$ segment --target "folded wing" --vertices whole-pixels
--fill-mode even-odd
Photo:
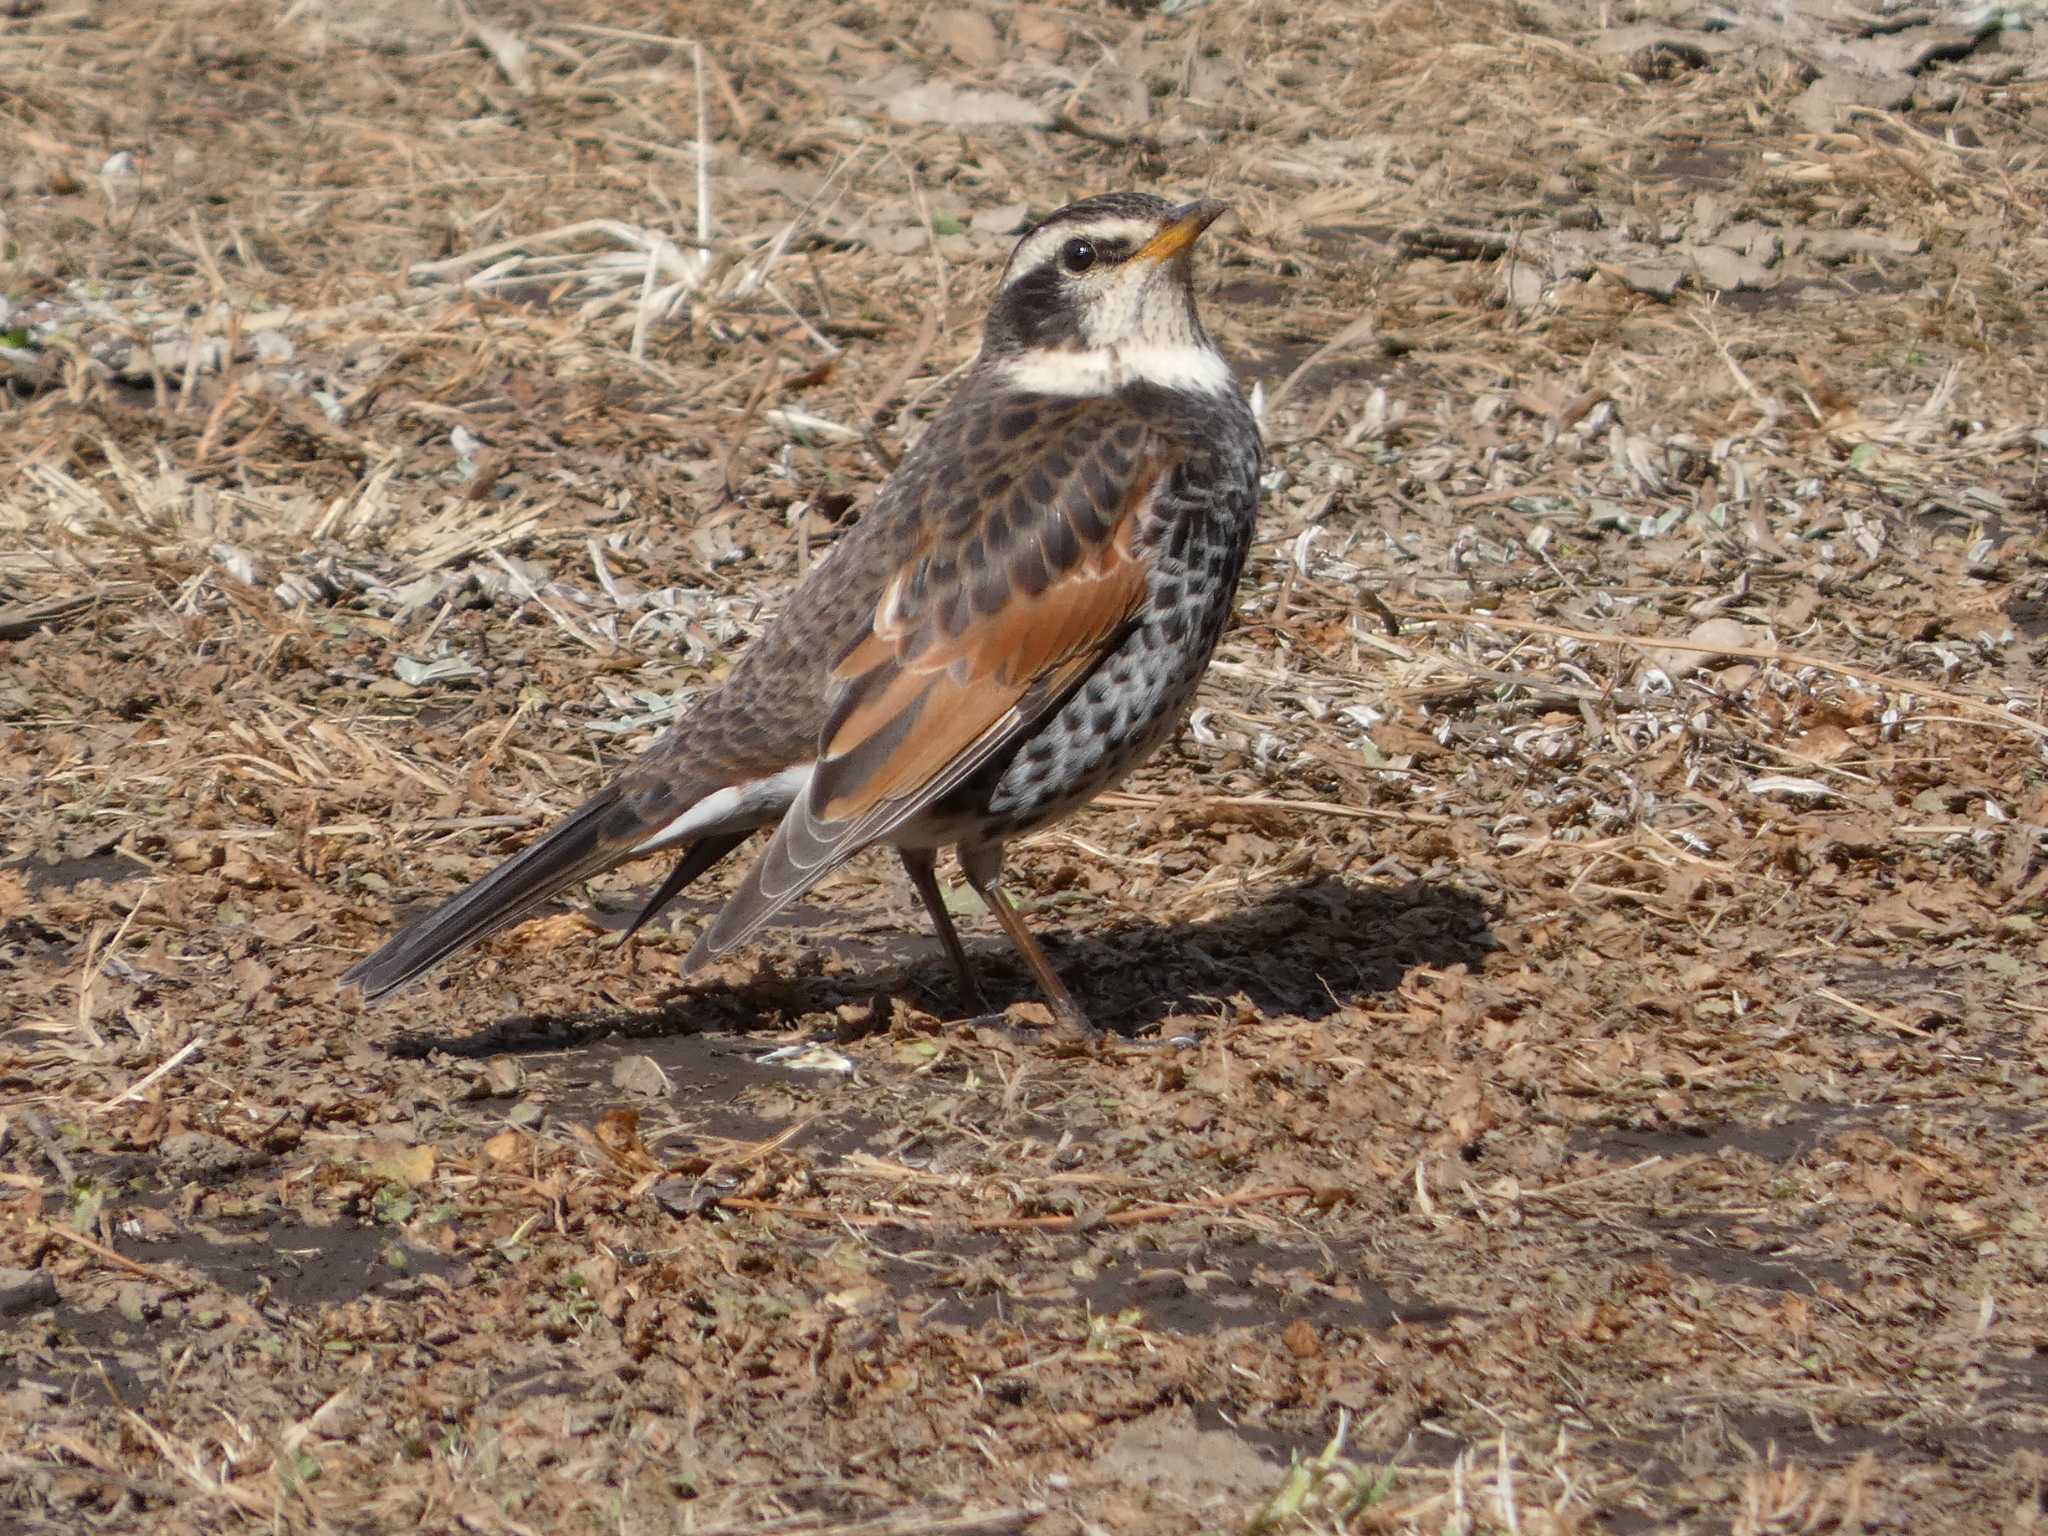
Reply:
[[[925,541],[885,584],[867,625],[838,659],[816,769],[756,865],[692,951],[692,966],[736,946],[847,857],[898,829],[1031,731],[1116,645],[1145,604],[1149,583],[1142,536],[1155,493],[1176,460],[1163,436],[1111,398],[994,403],[961,436],[971,447],[963,461],[904,486],[904,494],[924,498]]]

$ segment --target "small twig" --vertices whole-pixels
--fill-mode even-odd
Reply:
[[[563,20],[550,23],[560,30],[583,35],[657,45],[673,49],[691,45],[690,40],[647,31]]]
[[[1512,236],[1494,231],[1436,226],[1426,226],[1400,231],[1395,239],[1405,253],[1422,252],[1454,259],[1479,260],[1500,258],[1508,254],[1513,243]]]
[[[691,43],[695,95],[696,157],[697,237],[704,250],[700,264],[700,277],[708,275],[712,258],[710,252],[712,222],[707,105],[703,86],[704,56],[701,43]]]
[[[76,1171],[42,1114],[28,1103],[18,1106],[17,1112],[64,1185],[68,1187],[77,1181]]]
[[[154,1084],[174,1070],[201,1047],[206,1037],[196,1036],[144,1076],[115,1096],[96,1107],[98,1113],[110,1110],[128,1100],[139,1096]]]
[[[910,1226],[922,1224],[907,1216],[866,1212],[840,1212],[817,1207],[797,1206],[745,1197],[720,1195],[707,1200],[704,1207],[760,1214],[774,1214],[817,1223],[866,1227],[889,1226]]]
[[[232,1481],[220,1478],[208,1471],[198,1455],[188,1447],[182,1447],[167,1434],[137,1412],[127,1409],[125,1417],[148,1437],[165,1463],[181,1475],[204,1495],[220,1498],[251,1514],[276,1516],[277,1510],[275,1497],[265,1497]]]
[[[937,298],[929,307],[932,313],[944,313],[949,303],[946,262],[937,245],[938,236],[932,214],[924,195],[914,165],[897,157],[905,173],[912,202],[923,233],[932,268]]]
[[[1690,321],[1711,343],[1736,383],[1758,411],[1766,424],[1775,422],[1781,413],[1776,403],[1761,390],[1741,367],[1726,344],[1702,315],[1696,312],[1689,316]]]
[[[1062,112],[1054,115],[1047,127],[1049,131],[1063,132],[1103,145],[1116,148],[1135,148],[1147,153],[1157,154],[1164,153],[1160,142],[1151,136],[1139,134],[1124,135],[1090,127],[1081,123],[1068,114]]]
[[[160,881],[145,886],[110,938],[104,942],[90,945],[78,987],[77,1002],[78,1025],[93,1041],[96,1046],[104,1047],[105,1042],[91,1022],[92,991],[101,974],[106,956],[119,946]]]
[[[655,308],[656,281],[660,267],[657,251],[650,247],[646,257],[639,294],[635,306],[633,327],[629,344],[629,355],[638,362],[644,360],[648,333],[654,318]]]
[[[137,582],[114,582],[91,593],[62,595],[0,607],[0,640],[18,639],[47,627],[57,627],[80,615],[90,613],[107,601],[141,596],[148,590],[145,584]]]
[[[731,291],[733,299],[743,299],[767,284],[775,267],[786,253],[798,230],[808,224],[819,222],[836,207],[843,193],[837,194],[821,215],[818,210],[825,197],[843,173],[849,170],[865,152],[869,141],[864,137],[854,149],[843,154],[818,188],[778,233],[758,262],[742,275]],[[878,327],[862,334],[881,334],[887,327]]]
[[[893,1514],[823,1526],[814,1515],[803,1514],[762,1524],[724,1525],[697,1528],[700,1536],[799,1536],[1014,1536],[1037,1524],[1045,1514],[1045,1505],[1026,1505],[978,1514],[944,1515]]]
[[[1368,588],[1361,588],[1358,593],[1359,600],[1379,616],[1389,638],[1398,638],[1401,633],[1400,621],[1397,616],[1377,593]]]
[[[1315,1194],[1316,1190],[1302,1184],[1251,1190],[1201,1201],[1144,1206],[1098,1215],[1084,1215],[1005,1218],[977,1222],[972,1225],[977,1231],[1073,1231],[1100,1225],[1120,1227],[1166,1221],[1178,1217]]]
[[[1299,381],[1312,369],[1336,354],[1359,343],[1375,339],[1377,331],[1374,315],[1366,314],[1356,319],[1310,353],[1267,398],[1266,406],[1269,417],[1287,397]]]
[[[523,588],[525,598],[533,602],[564,631],[587,648],[602,654],[616,650],[615,644],[591,634],[573,618],[556,607],[523,572],[506,560],[495,547],[488,551],[492,559],[515,585],[515,589]]]
[[[513,237],[433,262],[412,264],[407,271],[415,279],[487,264],[504,255],[527,252],[540,243],[565,241],[589,235],[605,235],[632,249],[661,253],[666,264],[666,252],[660,252],[660,244],[704,250],[716,249],[715,244],[679,235],[651,235],[646,231],[613,219],[593,219]]]
[[[1935,1038],[1932,1033],[1889,1016],[1854,1000],[1831,988],[1819,987],[1814,990],[1814,996],[1861,1017],[1887,1030],[1919,1039]]]
[[[922,365],[938,335],[940,324],[940,308],[936,305],[927,307],[917,335],[893,371],[873,397],[873,404],[861,428],[867,444],[891,472],[896,467],[897,455],[881,442],[876,427],[877,418]]]
[[[1405,616],[1412,621],[1468,624],[1512,633],[1539,634],[1597,644],[1614,643],[1644,651],[1671,650],[1771,662],[1787,667],[1811,667],[1889,691],[1937,701],[1971,714],[1980,719],[2048,738],[2048,726],[2016,715],[1985,700],[1949,692],[1919,681],[1881,673],[1816,654],[1763,647],[1713,643],[1674,637],[1638,636],[1599,632],[1533,621],[1439,611],[1410,612]]]
[[[176,1289],[187,1289],[186,1282],[129,1258],[74,1229],[55,1223],[45,1221],[38,1224],[45,1233],[83,1248],[110,1265],[133,1275]]]
[[[1426,825],[1447,825],[1456,818],[1417,812],[1402,812],[1316,800],[1300,800],[1266,796],[1153,795],[1111,791],[1098,796],[1092,804],[1107,808],[1142,809],[1179,808],[1194,810],[1208,806],[1240,809],[1289,811],[1308,815]]]
[[[1085,1230],[1100,1226],[1121,1227],[1158,1222],[1283,1199],[1312,1196],[1317,1192],[1307,1185],[1289,1185],[1241,1192],[1198,1201],[1140,1206],[1110,1213],[987,1219],[968,1223],[969,1230],[986,1232],[1030,1230],[1052,1232]],[[938,1226],[941,1221],[907,1214],[836,1211],[820,1207],[798,1206],[737,1196],[721,1196],[708,1203],[719,1208],[755,1213],[779,1215],[823,1224],[865,1226]]]
[[[431,818],[405,822],[358,821],[323,824],[307,829],[306,835],[322,837],[389,834],[394,836],[414,833],[485,830],[528,826],[547,818],[544,812],[499,815]]]
[[[1579,1190],[1592,1185],[1625,1178],[1663,1164],[1667,1159],[1662,1154],[1651,1156],[1626,1167],[1605,1170],[1599,1173],[1538,1189],[1521,1190],[1514,1198],[1522,1200],[1545,1200],[1556,1199],[1567,1191]]]

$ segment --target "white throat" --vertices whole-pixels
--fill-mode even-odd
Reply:
[[[1032,393],[1077,397],[1110,395],[1134,384],[1214,395],[1228,392],[1234,385],[1229,365],[1214,347],[1191,341],[1123,346],[1099,346],[1075,350],[1046,348],[1026,352],[1004,364],[1004,378],[1015,388]]]

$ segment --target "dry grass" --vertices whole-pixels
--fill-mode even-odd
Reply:
[[[11,1352],[0,1368],[0,1509],[21,1530],[1063,1532],[2032,1530],[2048,1473],[2044,641],[2041,51],[2034,31],[1876,31],[1786,7],[1707,33],[1647,6],[1606,18],[1537,3],[940,8],[287,2],[91,7],[0,4],[0,723],[0,1172]],[[407,905],[477,873],[647,740],[844,528],[971,354],[990,277],[1027,213],[1120,184],[1229,197],[1240,216],[1212,233],[1207,314],[1266,402],[1275,475],[1241,610],[1184,738],[1101,808],[1036,840],[1018,860],[1063,968],[1107,1023],[1192,1040],[1183,1050],[1073,1054],[958,1024],[944,968],[891,869],[864,862],[706,987],[676,982],[701,902],[627,949],[596,941],[650,871],[599,882],[595,909],[532,922],[384,1014],[359,1015],[331,981]],[[1043,1012],[987,936],[1019,1023]]]

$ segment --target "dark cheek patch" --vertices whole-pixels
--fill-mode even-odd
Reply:
[[[1062,280],[1055,266],[1049,262],[1012,281],[1002,292],[992,310],[989,329],[1011,346],[1026,348],[1076,344],[1080,339],[1077,310],[1063,290]]]

